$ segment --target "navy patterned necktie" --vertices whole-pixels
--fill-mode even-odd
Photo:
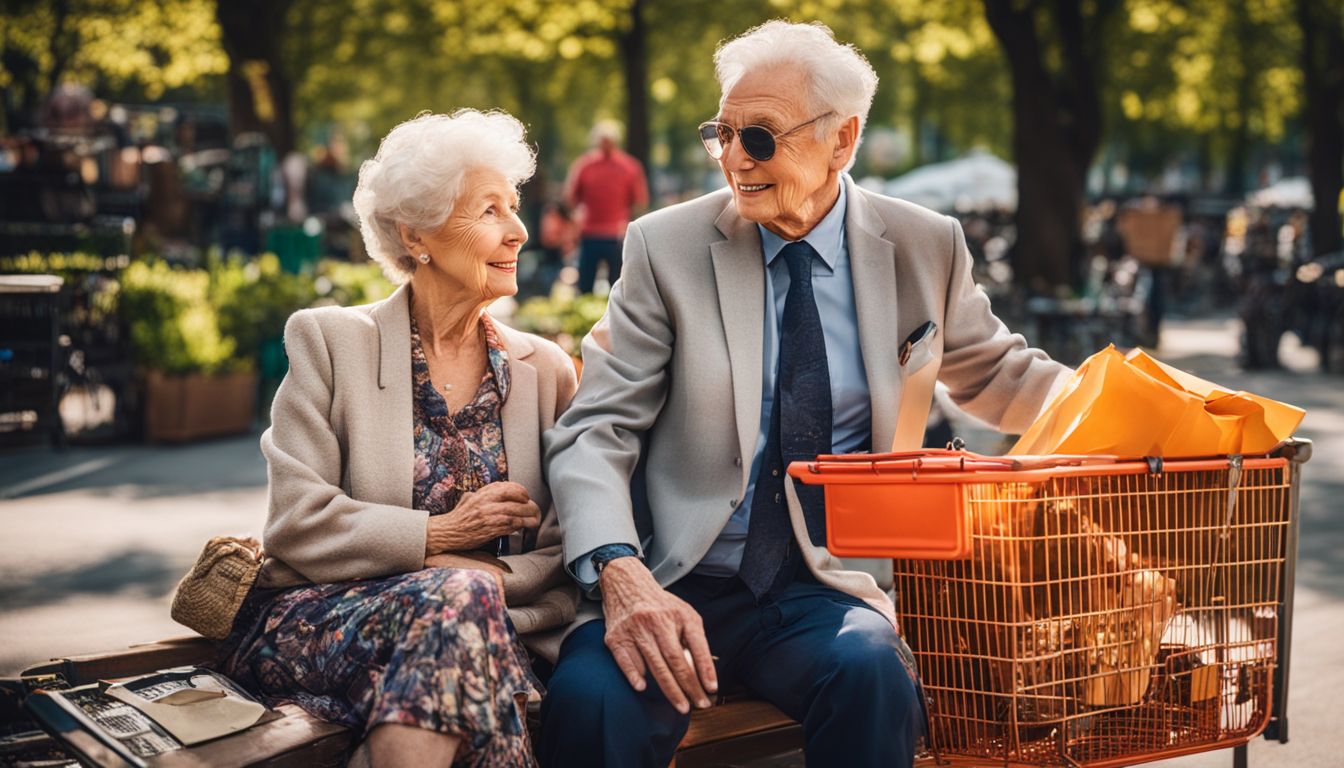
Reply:
[[[812,264],[816,251],[803,240],[786,245],[782,252],[790,272],[790,284],[786,298],[779,340],[779,367],[765,451],[755,486],[747,537],[739,575],[758,599],[775,592],[791,581],[802,558],[794,543],[784,492],[784,474],[789,462],[813,460],[817,455],[831,453],[832,409],[829,371],[824,337],[812,285]],[[795,484],[812,541],[824,541],[824,499],[821,487]]]

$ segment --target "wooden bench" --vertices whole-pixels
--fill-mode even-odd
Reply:
[[[345,765],[354,749],[354,735],[344,728],[318,720],[296,706],[283,706],[278,710],[285,716],[235,735],[190,748],[168,753],[147,761],[156,768],[194,768],[208,766],[256,766],[268,768],[337,768]],[[672,765],[676,768],[698,768],[739,762],[788,752],[802,747],[801,727],[772,705],[752,698],[728,697],[707,710],[695,711]],[[214,657],[214,643],[202,637],[193,636],[134,646],[118,651],[53,660],[26,668],[21,675],[28,679],[61,678],[72,686],[141,674],[169,667],[210,663]]]

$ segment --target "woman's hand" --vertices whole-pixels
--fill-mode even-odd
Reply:
[[[525,528],[535,528],[540,524],[541,512],[522,485],[512,482],[502,481],[489,484],[477,491],[463,495],[458,504],[448,513],[429,517],[426,541],[426,555],[475,549],[493,540]]]

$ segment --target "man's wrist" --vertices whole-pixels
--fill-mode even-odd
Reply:
[[[614,560],[629,557],[638,557],[638,551],[631,545],[619,543],[606,545],[594,550],[590,557],[590,561],[599,577],[607,565]]]

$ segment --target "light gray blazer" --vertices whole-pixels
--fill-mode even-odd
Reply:
[[[629,226],[624,246],[624,265],[604,319],[584,342],[582,383],[572,405],[545,436],[547,470],[563,535],[565,563],[609,542],[639,547],[659,584],[668,585],[689,573],[705,554],[745,493],[760,419],[766,270],[757,226],[739,216],[727,189],[644,216]],[[1038,415],[1048,395],[1070,372],[1011,332],[991,313],[989,300],[971,279],[972,261],[957,221],[912,204],[865,191],[845,177],[848,203],[845,222],[863,355],[872,402],[873,451],[919,449],[936,380],[945,381],[954,400],[975,416],[1008,432],[1023,431]],[[794,531],[808,567],[819,581],[858,597],[892,618],[890,561],[840,560],[810,541],[791,481],[786,489]],[[645,461],[649,520],[637,527],[629,482],[642,453]],[[915,348],[902,366],[898,349],[911,332],[932,319],[940,332]],[[586,599],[573,626],[600,616],[600,603]]]
[[[271,426],[260,438],[268,466],[268,518],[262,538],[267,557],[259,581],[264,586],[287,586],[309,582],[325,583],[393,575],[423,568],[428,512],[412,508],[414,463],[409,288],[404,285],[385,301],[353,308],[327,307],[296,312],[285,325],[285,347],[291,366],[274,399]],[[509,355],[511,387],[501,413],[510,480],[523,485],[544,513],[541,528],[512,535],[509,555],[502,558],[514,571],[503,578],[512,621],[529,646],[553,659],[558,649],[559,633],[546,631],[567,625],[574,616],[578,590],[563,571],[559,530],[541,464],[541,436],[571,399],[577,383],[572,359],[550,341],[495,324]]]

